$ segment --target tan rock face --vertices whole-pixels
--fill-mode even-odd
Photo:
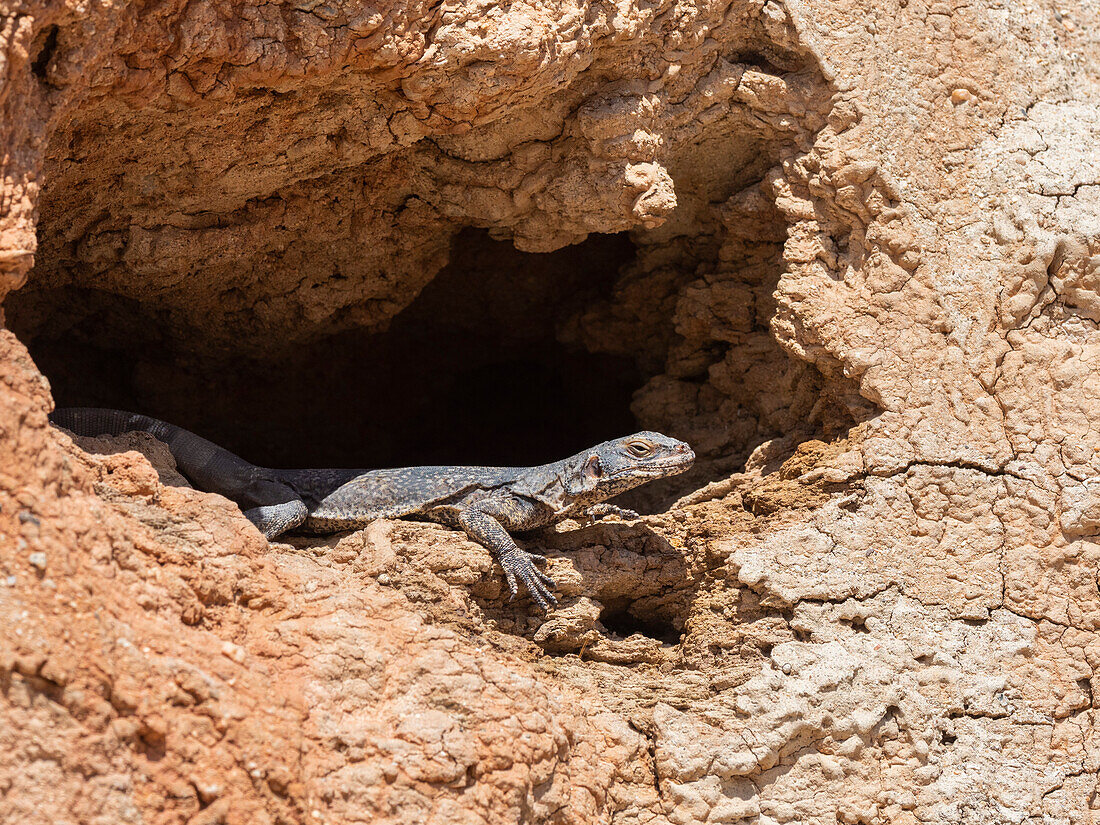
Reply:
[[[1100,619],[1099,225],[1100,53],[1091,7],[760,2],[362,4],[36,3],[0,15],[0,499],[0,822],[1090,822],[1098,810]],[[485,550],[441,526],[379,521],[353,534],[267,545],[230,501],[185,487],[163,446],[145,437],[72,440],[46,423],[53,402],[133,407],[174,420],[265,464],[535,463],[642,425],[690,440],[702,458],[695,472],[637,497],[653,514],[636,523],[566,524],[525,541],[548,554],[563,606],[548,617],[505,599],[500,573]]]

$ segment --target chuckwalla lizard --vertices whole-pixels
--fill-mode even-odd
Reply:
[[[235,501],[268,540],[290,530],[322,535],[362,527],[374,519],[406,517],[427,520],[465,531],[471,539],[492,551],[503,568],[513,598],[521,581],[544,610],[556,603],[553,580],[534,565],[546,559],[519,547],[509,533],[537,529],[573,516],[596,518],[611,514],[636,518],[638,514],[604,503],[609,498],[651,480],[678,474],[691,467],[695,456],[689,444],[655,432],[643,432],[602,443],[561,461],[532,467],[431,466],[373,470],[343,469],[272,469],[253,465],[215,444],[177,426],[147,416],[109,409],[61,408],[49,416],[53,422],[81,436],[114,435],[142,430],[167,444],[181,472],[200,490],[217,493]]]

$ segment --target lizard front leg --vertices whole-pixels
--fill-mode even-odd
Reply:
[[[255,468],[247,486],[240,494],[245,502],[257,505],[243,510],[243,513],[269,541],[283,533],[301,526],[308,518],[308,508],[302,499],[297,496],[294,490],[282,482],[259,476],[265,471],[259,468]]]
[[[283,533],[300,526],[305,522],[308,516],[308,511],[304,502],[300,500],[294,500],[274,505],[263,505],[244,510],[243,514],[253,523],[268,540],[273,539]]]
[[[554,584],[553,579],[535,567],[534,560],[543,558],[524,550],[518,546],[495,516],[474,507],[463,511],[458,518],[458,522],[470,538],[492,551],[502,566],[513,598],[518,594],[517,580],[522,581],[532,596],[546,612],[558,603],[550,589]]]
[[[620,507],[616,505],[603,502],[591,506],[587,509],[586,514],[588,518],[594,521],[612,515],[624,520],[635,520],[640,518],[640,514],[634,510]]]

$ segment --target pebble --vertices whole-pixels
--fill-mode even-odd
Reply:
[[[40,571],[45,571],[47,564],[47,557],[45,552],[38,551],[31,553],[28,557],[28,562],[33,566]]]
[[[5,578],[5,583],[8,587],[12,587],[16,586],[17,580],[13,574]]]
[[[784,663],[782,666],[782,672],[786,675],[790,675],[793,670],[791,663]]]
[[[228,641],[224,641],[221,647],[221,654],[239,664],[243,663],[246,658],[246,653],[244,649],[238,645]]]
[[[40,526],[40,521],[34,514],[27,510],[24,510],[19,513],[18,517],[19,523],[30,523],[36,526]]]
[[[224,791],[224,787],[221,783],[213,782],[205,782],[201,783],[196,783],[196,788],[202,801],[208,805],[222,795]]]
[[[970,91],[964,88],[956,88],[951,95],[952,104],[959,105],[968,101],[973,97]]]

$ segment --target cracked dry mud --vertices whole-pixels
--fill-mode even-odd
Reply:
[[[1100,33],[1093,4],[895,1],[417,2],[31,2],[0,7],[0,682],[0,821],[16,823],[781,823],[1087,823],[1100,811],[1100,372]],[[46,424],[54,402],[140,405],[259,459],[355,454],[380,463],[408,454],[423,413],[450,372],[499,384],[497,353],[511,351],[572,420],[604,429],[628,421],[691,440],[699,468],[635,501],[652,514],[635,523],[564,524],[527,542],[548,552],[563,607],[544,618],[525,601],[510,603],[487,551],[440,526],[381,520],[356,533],[267,545],[229,501],[187,488],[161,445],[142,436],[74,441]],[[559,458],[553,420],[493,423],[499,447]],[[435,455],[473,438],[459,420],[422,448]],[[299,389],[259,389],[277,374]]]

